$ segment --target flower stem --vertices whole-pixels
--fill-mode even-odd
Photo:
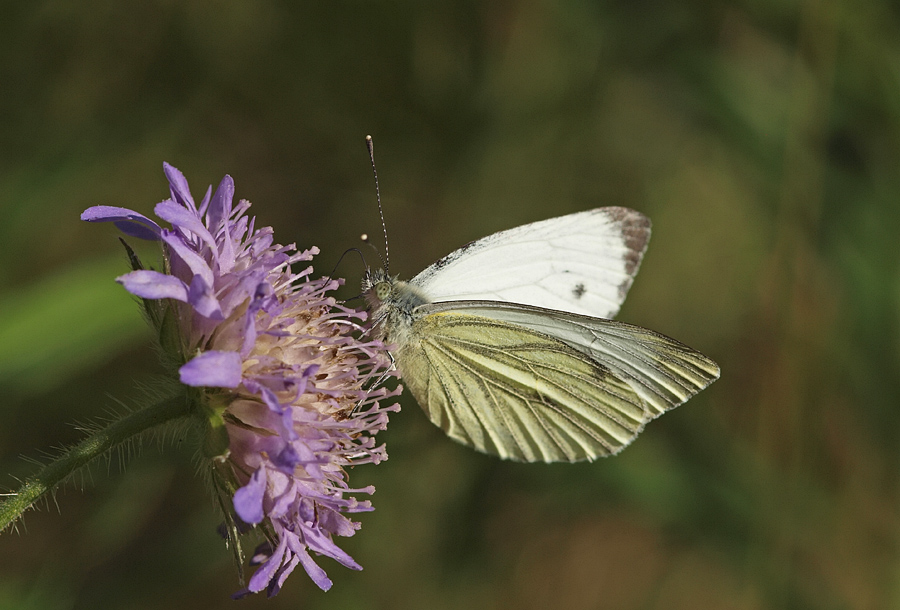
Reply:
[[[48,464],[37,474],[26,479],[20,488],[6,500],[0,504],[0,532],[20,518],[33,504],[80,468],[115,447],[142,433],[158,426],[190,415],[189,403],[185,395],[179,395],[126,415],[91,435],[67,450],[60,456]]]

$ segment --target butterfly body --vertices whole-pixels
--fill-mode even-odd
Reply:
[[[648,421],[683,402],[717,378],[720,371],[713,361],[676,341],[652,331],[608,319],[617,313],[643,257],[650,230],[649,219],[627,208],[601,208],[519,227],[477,240],[431,265],[407,283],[378,270],[368,274],[363,283],[364,295],[373,311],[373,332],[393,347],[392,353],[403,380],[430,419],[453,439],[484,452],[519,461],[577,461],[615,454],[633,440]]]

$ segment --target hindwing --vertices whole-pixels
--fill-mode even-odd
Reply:
[[[524,305],[489,301],[458,301],[453,303],[430,303],[417,308],[418,315],[429,316],[446,311],[454,314],[488,318],[493,321],[545,335],[563,343],[611,371],[617,378],[627,383],[641,397],[650,420],[683,403],[717,379],[720,373],[718,365],[708,357],[676,340],[652,330],[618,321],[596,318]]]
[[[632,441],[649,417],[645,404],[633,388],[602,363],[554,338],[521,326],[480,316],[445,311],[418,316],[410,328],[409,341],[401,345],[395,355],[405,383],[432,421],[453,438],[480,451],[519,461],[579,461],[614,454]]]

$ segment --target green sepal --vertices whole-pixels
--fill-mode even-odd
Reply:
[[[158,328],[162,315],[163,301],[140,298],[141,304],[144,313],[154,328]],[[135,271],[146,269],[133,249],[121,236],[119,240],[125,249],[131,269]]]
[[[119,240],[125,248],[129,261],[131,268],[136,271],[145,269],[139,258],[134,251],[130,246],[124,239],[120,237]]]
[[[178,309],[177,302],[170,299],[162,299],[156,302],[161,305],[161,310],[157,327],[160,347],[165,355],[173,362],[180,366],[184,361],[184,349],[178,316]]]
[[[214,487],[216,500],[223,517],[223,526],[227,544],[232,551],[235,565],[237,569],[239,582],[241,587],[245,586],[244,565],[245,556],[241,542],[241,526],[233,511],[233,496],[237,488],[233,475],[220,462],[213,462],[211,466],[211,479]]]
[[[207,401],[204,407],[205,422],[206,428],[201,450],[204,457],[221,461],[227,459],[229,452],[229,437],[223,416],[226,405],[217,404],[216,396],[207,397]]]
[[[175,312],[172,311],[174,304],[170,299],[150,299],[140,298],[141,305],[145,315],[154,329],[160,333],[160,343],[167,354],[177,361],[181,358],[181,350],[180,337],[177,345],[173,344],[167,345],[163,337],[163,329],[167,324],[171,324],[171,318]],[[119,240],[125,249],[132,270],[137,271],[146,269],[134,250],[121,236]],[[169,270],[168,260],[165,256],[163,262],[167,274]],[[174,330],[177,332],[177,324]],[[166,332],[171,332],[168,328]],[[175,348],[171,352],[170,348]]]

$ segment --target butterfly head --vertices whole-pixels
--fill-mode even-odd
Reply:
[[[412,284],[389,276],[385,270],[381,269],[368,272],[362,282],[362,289],[363,295],[372,313],[373,325],[382,329],[383,335],[391,334],[391,329],[398,329],[409,326],[412,322],[414,309],[430,301],[421,290]]]
[[[376,270],[368,270],[362,282],[362,289],[363,295],[369,307],[376,310],[385,303],[390,302],[393,289],[393,285],[397,280],[391,277],[382,269]]]

